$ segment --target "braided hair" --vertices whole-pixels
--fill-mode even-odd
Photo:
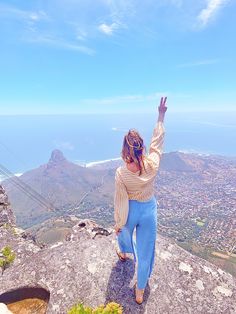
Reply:
[[[135,129],[131,129],[124,137],[123,144],[122,153],[122,157],[125,162],[129,163],[134,162],[138,167],[140,172],[139,175],[141,175],[144,168],[145,171],[144,160],[143,162],[145,148],[142,137],[139,134]]]

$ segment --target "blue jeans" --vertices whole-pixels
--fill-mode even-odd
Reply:
[[[153,269],[154,263],[155,251],[155,247],[157,228],[157,202],[155,197],[153,196],[150,200],[143,202],[135,200],[129,200],[129,212],[126,224],[118,235],[118,242],[121,253],[133,253],[135,262],[137,261],[137,285],[138,289],[144,289],[150,276]],[[133,232],[136,227],[136,242],[133,238]]]

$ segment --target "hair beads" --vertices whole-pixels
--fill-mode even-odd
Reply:
[[[125,162],[129,163],[134,162],[138,167],[140,171],[140,175],[142,173],[142,169],[145,169],[143,159],[143,153],[144,149],[143,140],[139,134],[136,130],[129,130],[128,135],[127,133],[124,137],[122,152],[122,157]]]

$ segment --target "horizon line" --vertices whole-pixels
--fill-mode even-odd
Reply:
[[[56,116],[83,115],[111,115],[120,114],[124,115],[124,114],[128,115],[133,114],[137,115],[138,113],[139,115],[146,114],[153,114],[153,112],[149,111],[141,111],[133,113],[134,112],[128,111],[121,111],[117,112],[78,112],[58,113],[10,113],[0,114],[0,117],[13,116]],[[195,110],[185,110],[173,111],[169,111],[168,114],[189,113],[204,113],[208,112],[213,113],[236,113],[236,109],[233,108],[229,110],[215,110],[211,109]]]
[[[176,150],[163,152],[163,154],[178,153],[186,154],[191,155],[197,155],[201,157],[211,157],[211,156],[227,158],[231,158],[235,159],[236,155],[230,155],[228,154],[226,155],[209,152],[194,151],[190,149],[178,149]],[[93,161],[85,162],[78,160],[67,160],[77,165],[86,168],[93,168],[94,166],[102,164],[108,162],[120,160],[122,161],[122,157],[114,157],[112,158],[106,159]],[[15,176],[20,176],[29,171],[36,169],[41,166],[47,164],[48,162],[41,164],[32,169],[33,168],[28,169],[23,172],[17,172],[13,175]],[[0,174],[0,185],[5,179],[6,181],[5,176]]]

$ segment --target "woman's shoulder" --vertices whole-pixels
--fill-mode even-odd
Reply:
[[[126,165],[123,165],[119,166],[116,170],[116,175],[120,176],[124,175],[127,171],[127,169]]]
[[[120,173],[121,172],[124,170],[125,166],[125,164],[121,164],[120,166],[116,168],[116,172]]]
[[[115,179],[117,182],[121,182],[123,183],[125,178],[126,178],[127,175],[125,170],[125,166],[123,165],[124,166],[119,166],[116,170],[115,175]]]
[[[121,179],[122,181],[122,177],[124,180],[124,178],[129,177],[135,174],[135,173],[128,169],[126,165],[125,164],[120,166],[116,169],[116,177],[117,179]]]
[[[124,165],[122,165],[117,168],[116,169],[115,173],[116,177],[120,177],[124,171]]]

